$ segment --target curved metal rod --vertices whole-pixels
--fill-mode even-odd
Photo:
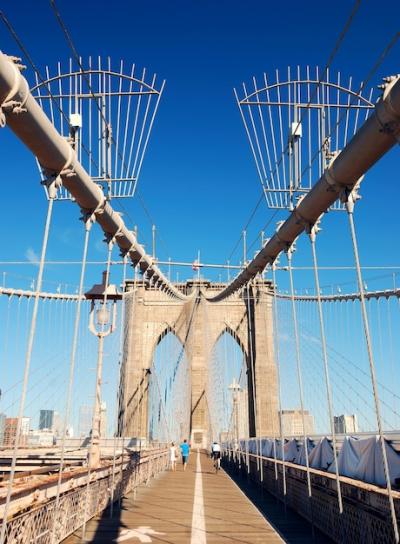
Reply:
[[[182,300],[189,298],[174,286],[156,265],[154,259],[146,253],[144,247],[137,242],[135,233],[129,230],[120,216],[106,199],[103,191],[91,178],[79,161],[70,144],[60,135],[31,94],[27,81],[20,73],[19,68],[11,58],[0,52],[0,112],[12,130],[33,153],[49,179],[57,179],[71,194],[85,216],[92,215],[100,225],[108,239],[113,239],[120,248],[123,256],[128,255],[134,265],[139,264],[141,270],[151,276],[160,288],[172,297]]]
[[[342,91],[355,97],[361,101],[365,102],[365,105],[361,106],[356,106],[364,108],[367,107],[373,108],[374,104],[369,100],[358,93],[352,90],[335,83],[323,81],[305,79],[303,80],[294,80],[283,82],[278,82],[257,90],[247,95],[238,102],[242,105],[258,105],[264,103],[256,101],[249,103],[249,100],[254,97],[261,93],[271,90],[271,89],[285,86],[293,84],[314,84],[316,85],[332,87],[338,90]]]
[[[155,94],[159,95],[162,91],[156,89],[149,84],[141,80],[134,77],[109,70],[94,69],[92,68],[82,71],[76,71],[70,72],[63,74],[57,75],[47,79],[32,87],[31,90],[32,93],[39,88],[47,85],[55,81],[65,78],[69,77],[86,75],[95,74],[104,74],[109,76],[113,76],[137,83],[139,85],[147,88],[149,90],[140,92],[140,91],[129,93],[138,95],[140,94],[144,95],[151,94]]]
[[[58,177],[84,212],[93,214],[107,236],[115,239],[123,255],[127,254],[135,265],[139,263],[140,269],[152,278],[153,282],[169,295],[180,300],[188,300],[187,296],[177,289],[159,269],[153,259],[137,241],[134,233],[128,230],[123,220],[105,199],[103,191],[92,180],[80,163],[69,143],[59,134],[30,93],[27,81],[22,77],[16,64],[8,57],[0,52],[0,107],[9,126],[36,156],[49,177]],[[265,269],[268,264],[272,264],[283,249],[290,247],[294,240],[339,198],[342,192],[352,190],[369,168],[396,143],[400,132],[400,75],[389,79],[383,94],[372,114],[342,151],[330,165],[312,189],[298,204],[289,217],[259,253],[233,281],[217,295],[207,299],[213,302],[222,300],[236,292]]]
[[[236,278],[227,287],[214,297],[207,299],[214,302],[222,300],[241,288],[263,271],[266,267],[274,262],[283,249],[287,249],[304,230],[315,224],[321,215],[346,191],[351,191],[369,169],[388,151],[397,143],[400,133],[400,75],[387,79],[384,91],[373,112],[350,141],[331,163],[318,181],[309,192],[298,204],[286,221],[281,224],[277,231],[256,256]]]

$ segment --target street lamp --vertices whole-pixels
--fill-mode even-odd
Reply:
[[[101,412],[101,387],[102,375],[104,338],[114,332],[116,326],[117,310],[116,302],[122,298],[115,285],[107,285],[107,273],[103,271],[103,280],[101,284],[96,284],[85,294],[85,298],[91,301],[89,321],[89,329],[98,339],[98,352],[96,372],[96,379],[95,402],[93,412],[91,446],[89,452],[88,464],[90,468],[95,468],[99,466],[100,460],[100,434]]]
[[[238,396],[241,390],[241,388],[238,382],[237,383],[235,377],[231,385],[229,385],[228,390],[232,391],[233,407],[234,429],[235,450],[237,449],[239,444],[239,428],[238,405]]]

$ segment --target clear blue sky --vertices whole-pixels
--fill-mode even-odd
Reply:
[[[233,0],[126,2],[85,2],[58,0],[58,7],[80,55],[109,56],[117,62],[122,58],[156,73],[167,81],[139,183],[140,191],[163,239],[158,241],[158,257],[192,261],[200,248],[203,261],[224,262],[228,258],[260,194],[260,184],[234,98],[233,88],[257,76],[296,65],[324,66],[354,3],[341,0],[333,4],[310,1],[265,2],[257,0],[249,4]],[[34,159],[7,128],[0,131],[0,150],[2,161],[2,221],[3,227],[2,254],[4,260],[25,260],[39,253],[46,205]],[[365,178],[357,214],[363,264],[399,265],[396,236],[399,228],[398,199],[398,176],[399,152],[397,146]],[[383,5],[375,1],[364,0],[332,64],[332,68],[359,82],[365,78],[398,27],[400,2],[390,0]],[[16,7],[10,3],[3,9],[40,70],[70,57],[70,51],[47,1],[30,2],[23,0]],[[77,207],[70,203],[58,203],[47,258],[57,260],[80,260],[82,245],[82,230]],[[325,218],[321,239],[320,264],[353,264],[344,217],[331,214]],[[54,267],[46,268],[44,289],[53,290],[59,283],[78,284],[79,267]],[[0,266],[0,273],[7,271],[6,281],[8,285],[29,287],[31,277],[36,275],[36,266]],[[136,200],[124,203],[139,231],[139,237],[150,249],[151,225]],[[370,86],[378,85],[382,76],[398,73],[400,46],[398,42],[371,79]],[[262,204],[249,229],[248,238],[251,243],[272,213]],[[21,55],[7,29],[1,27],[0,47],[5,53]],[[322,273],[321,283],[327,285],[353,281],[353,273]],[[100,242],[102,235],[97,230],[89,257],[96,260],[105,258],[105,249]],[[296,287],[300,289],[314,285],[311,272],[296,275]],[[305,241],[300,241],[296,264],[311,264]],[[372,287],[388,286],[392,279],[372,280],[381,272],[366,272]],[[91,267],[86,284],[96,281],[102,267]],[[287,288],[287,276],[282,272],[279,278],[282,288]],[[238,250],[231,261],[238,263],[242,255]],[[33,83],[33,72],[29,69],[24,73]],[[120,281],[120,271],[114,271],[114,281]]]
[[[60,0],[58,6],[79,53],[84,57],[91,55],[110,55],[115,62],[122,58],[156,73],[167,82],[140,179],[140,190],[158,228],[162,241],[158,242],[158,257],[193,261],[199,248],[205,261],[223,262],[228,258],[260,194],[260,185],[233,94],[233,87],[276,69],[285,70],[288,65],[324,65],[351,10],[352,2],[337,2],[334,8],[324,9],[319,2],[252,3],[251,7],[235,1],[203,2],[114,2],[112,10],[106,2],[67,2]],[[3,255],[8,259],[23,260],[28,250],[39,251],[45,204],[33,160],[7,129],[0,132],[0,144],[6,158],[3,162],[3,200],[9,204],[18,193],[19,221],[14,220],[15,207],[6,205],[3,209],[3,220],[14,224],[13,236],[3,242]],[[332,64],[333,68],[362,81],[397,28],[400,9],[398,2],[390,1],[383,10],[378,3],[368,0],[363,2]],[[363,189],[365,197],[360,206],[361,237],[368,242],[363,254],[365,261],[379,260],[380,264],[392,264],[396,259],[390,256],[391,243],[375,229],[364,230],[376,210],[379,227],[392,227],[396,211],[395,182],[396,150],[370,173]],[[6,13],[35,62],[41,70],[69,57],[70,52],[48,2],[43,0],[35,4],[35,23],[32,24],[31,3],[22,1],[22,9],[6,8]],[[78,212],[71,204],[61,204],[57,209],[48,257],[56,259],[78,259],[81,253],[80,226],[77,220]],[[127,202],[126,206],[133,221],[139,225],[140,238],[150,246],[151,226],[137,202]],[[398,43],[370,82],[372,86],[378,84],[381,76],[398,72]],[[263,204],[249,229],[248,238],[252,242],[271,213]],[[7,31],[3,28],[1,43],[2,51],[16,54],[20,52]],[[325,247],[341,250],[340,237],[324,231]],[[70,273],[63,269],[64,280],[76,283],[78,270],[72,268]],[[96,244],[92,258],[103,258],[102,244]],[[380,250],[371,255],[367,247],[374,241],[379,241]],[[61,272],[49,269],[47,279],[56,281]],[[323,253],[323,260],[331,264],[332,251]],[[232,259],[237,262],[242,258],[239,250]],[[34,270],[24,269],[26,275],[34,275]],[[32,79],[32,70],[27,70],[26,75]],[[348,261],[345,255],[337,261]]]

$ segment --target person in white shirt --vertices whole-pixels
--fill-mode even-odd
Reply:
[[[221,447],[218,442],[213,442],[211,449],[211,456],[214,461],[217,470],[219,470],[220,466],[221,451]]]
[[[170,448],[169,449],[169,454],[171,470],[174,471],[176,470],[177,452],[176,447],[172,441]]]

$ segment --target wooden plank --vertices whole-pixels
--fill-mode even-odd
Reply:
[[[199,476],[196,470],[196,452],[190,456],[186,472],[179,464],[176,472],[169,471],[161,475],[147,486],[138,490],[136,497],[133,492],[123,500],[122,509],[115,508],[112,520],[107,512],[87,524],[86,541],[98,543],[125,542],[129,544],[141,542],[139,535],[143,534],[143,542],[179,544],[197,544],[197,537],[192,541],[192,521],[196,475],[202,479],[205,525],[205,537],[202,541],[208,544],[225,543],[248,544],[280,544],[284,541],[224,471],[215,474],[212,462],[205,454],[201,454],[201,468]],[[81,530],[65,540],[65,544],[78,544],[81,540]],[[202,506],[197,503],[196,510],[202,512]],[[130,531],[137,530],[136,535]]]

